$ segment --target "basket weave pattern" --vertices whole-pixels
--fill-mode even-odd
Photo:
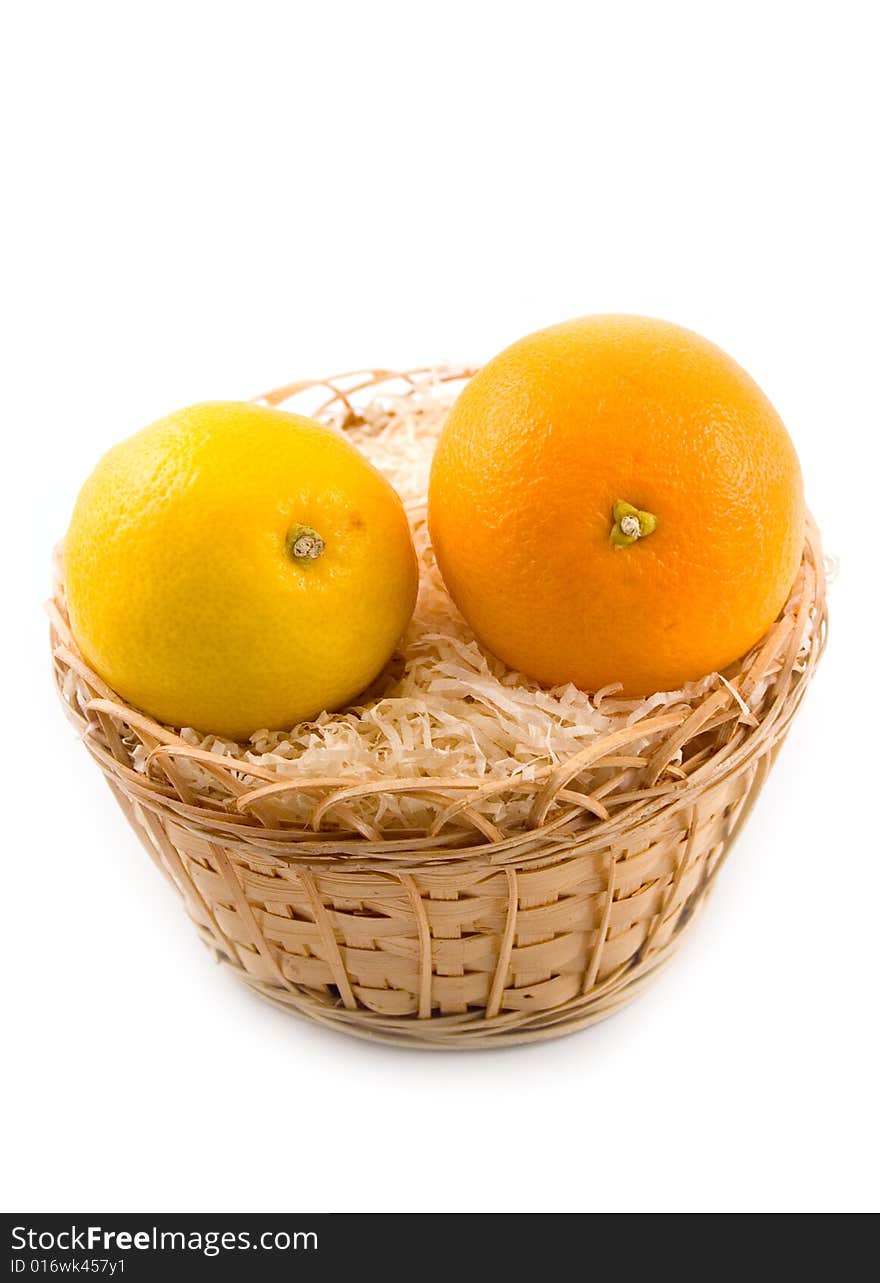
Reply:
[[[481,787],[532,790],[529,827],[503,834],[470,805],[480,786],[449,779],[294,780],[221,754],[201,751],[125,703],[85,664],[71,636],[61,586],[50,608],[55,675],[65,709],[151,858],[179,893],[202,938],[215,955],[262,996],[300,1014],[355,1034],[409,1045],[443,1047],[498,1045],[564,1034],[608,1015],[633,997],[671,955],[705,896],[775,757],[825,644],[826,622],[823,564],[817,531],[809,524],[801,572],[786,610],[763,640],[696,703],[651,710],[642,720],[607,735],[529,784],[513,780]],[[353,795],[392,789],[426,793],[443,805],[430,832],[374,832],[346,808]],[[294,384],[264,398],[277,405],[320,387],[328,394],[312,413],[324,418],[344,405],[346,415],[400,377],[416,387],[418,375],[380,371],[314,384]],[[285,819],[285,798],[297,786],[315,798],[310,827]],[[187,766],[197,765],[212,787],[200,790]],[[641,772],[638,787],[625,787],[635,767]]]

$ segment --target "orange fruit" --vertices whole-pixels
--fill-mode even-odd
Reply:
[[[588,691],[619,681],[629,696],[668,690],[731,664],[761,638],[785,603],[800,561],[804,536],[803,483],[794,447],[777,412],[747,373],[717,347],[689,330],[659,320],[623,315],[600,315],[569,321],[524,337],[493,359],[463,390],[444,426],[433,463],[429,493],[429,525],[437,560],[450,594],[481,642],[509,665],[550,686],[571,682]]]

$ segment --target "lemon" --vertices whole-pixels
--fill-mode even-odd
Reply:
[[[241,740],[261,728],[281,729],[351,702],[381,671],[410,620],[417,591],[417,566],[406,516],[392,486],[338,433],[304,417],[250,404],[208,401],[161,419],[108,451],[84,485],[76,503],[64,547],[65,578],[72,631],[87,663],[124,699],[163,722]]]

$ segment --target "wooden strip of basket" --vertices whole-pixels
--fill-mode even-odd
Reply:
[[[460,781],[429,781],[430,791],[449,801],[437,833],[384,835],[363,824],[324,833],[294,827],[273,809],[272,771],[248,773],[241,762],[188,749],[180,738],[124,704],[86,666],[71,637],[60,588],[50,610],[55,675],[65,708],[148,851],[179,892],[201,936],[219,958],[261,996],[293,1012],[358,1036],[429,1048],[484,1047],[558,1036],[602,1019],[633,998],[670,958],[700,906],[780,747],[824,646],[827,625],[822,555],[817,530],[809,524],[799,599],[738,668],[685,723],[673,718],[653,756],[649,785],[612,798],[585,797],[568,787],[571,772],[561,769],[535,787],[535,828],[512,836],[484,823],[446,829],[447,821],[467,816],[468,798]],[[402,379],[414,387],[420,371],[400,375],[378,370],[326,381],[324,410],[341,400],[353,415],[356,394],[372,393]],[[342,780],[299,782],[316,795],[316,808],[346,825],[346,808],[333,800]],[[207,769],[216,789],[195,795],[174,763],[189,754]],[[705,740],[687,773],[674,766],[674,756],[691,733]],[[761,708],[743,711],[743,698],[770,672],[778,674]],[[298,384],[263,398],[276,405],[312,385]],[[465,380],[472,370],[441,371],[440,379]],[[151,755],[147,773],[135,766],[138,749]],[[377,790],[393,785],[379,777],[361,783]],[[413,791],[426,789],[425,780],[412,780]]]

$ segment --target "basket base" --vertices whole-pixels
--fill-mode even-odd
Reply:
[[[672,960],[709,894],[703,894],[671,940],[652,960],[631,966],[621,975],[609,978],[609,982],[592,990],[589,994],[549,1010],[529,1015],[511,1011],[487,1019],[483,1011],[475,1010],[462,1015],[388,1018],[372,1011],[353,1011],[323,1002],[304,989],[298,993],[279,989],[247,975],[224,955],[218,953],[212,940],[199,932],[215,959],[262,999],[285,1012],[362,1040],[427,1051],[489,1050],[560,1038],[580,1031],[611,1016],[636,999]]]

